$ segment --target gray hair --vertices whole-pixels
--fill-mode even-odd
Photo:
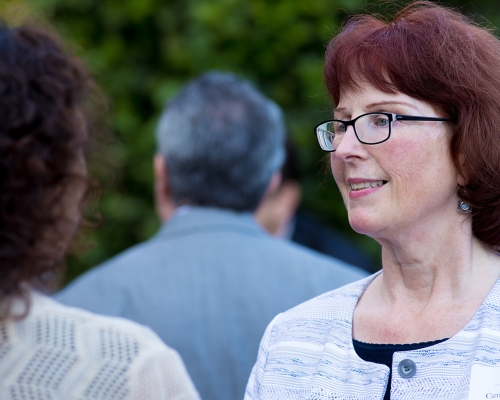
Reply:
[[[241,211],[254,211],[262,198],[273,174],[281,167],[284,157],[285,128],[281,110],[275,103],[264,96],[252,85],[229,73],[208,72],[187,84],[183,89],[166,107],[161,117],[156,134],[160,153],[165,156],[171,193],[176,204],[188,204],[226,208]]]

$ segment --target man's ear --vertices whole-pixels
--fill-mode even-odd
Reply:
[[[265,192],[263,199],[276,193],[279,188],[281,184],[282,178],[282,173],[278,171],[273,174]]]
[[[274,190],[264,197],[255,213],[256,220],[270,233],[276,236],[285,237],[289,226],[295,215],[300,203],[302,191],[299,182],[291,180],[287,180],[280,185],[277,190]]]
[[[154,182],[154,188],[155,206],[158,217],[163,222],[169,219],[175,211],[175,205],[170,190],[167,166],[165,158],[161,153],[156,153],[153,160]]]

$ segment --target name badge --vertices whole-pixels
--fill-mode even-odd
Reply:
[[[468,400],[496,399],[500,399],[500,366],[495,366],[473,365],[471,371],[471,375]]]

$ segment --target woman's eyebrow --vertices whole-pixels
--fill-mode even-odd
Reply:
[[[398,105],[402,105],[413,108],[413,109],[417,110],[417,106],[416,108],[413,104],[403,101],[382,101],[378,102],[370,103],[366,105],[366,109],[373,109],[378,108],[382,106],[393,105],[391,106]]]
[[[365,106],[365,109],[370,110],[379,108],[383,106],[393,106],[402,105],[413,108],[413,109],[417,110],[416,106],[408,102],[402,101],[391,100],[387,101],[382,101],[370,103]],[[337,112],[345,111],[347,107],[338,107],[333,109],[334,113]]]

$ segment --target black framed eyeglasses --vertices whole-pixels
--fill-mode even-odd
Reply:
[[[373,145],[378,144],[388,140],[391,135],[392,122],[397,121],[452,121],[451,119],[434,117],[416,116],[376,112],[378,113],[369,113],[363,114],[351,120],[346,121],[342,120],[332,120],[323,122],[315,127],[315,134],[319,142],[321,149],[328,152],[333,152],[338,148],[347,129],[352,124],[356,137],[362,144]]]

